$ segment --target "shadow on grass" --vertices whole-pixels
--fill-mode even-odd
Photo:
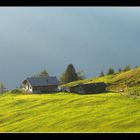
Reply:
[[[47,94],[47,95],[56,94],[60,92],[42,92],[40,93],[24,93],[27,94],[36,95],[34,94],[38,95],[42,95]]]
[[[87,95],[91,95],[104,94],[112,92],[110,91],[105,91],[101,92],[91,93],[77,93],[71,92],[67,92],[65,93],[71,94],[84,95],[84,96]],[[114,93],[114,92],[113,91],[113,93]]]
[[[63,93],[67,94],[71,94],[82,95],[92,95],[99,94],[112,93],[120,93],[115,91],[105,90],[107,91],[99,92],[85,93],[79,93],[73,92],[63,91]],[[40,92],[36,93],[32,93],[24,92],[19,92],[15,91],[17,92],[11,92],[12,94],[16,94],[20,95],[18,94],[22,95],[20,94],[25,95],[46,95],[44,94],[49,95],[53,95],[61,93],[62,91],[58,92],[44,92],[38,93]]]
[[[115,91],[108,90],[107,92],[110,93],[119,93],[121,92]]]

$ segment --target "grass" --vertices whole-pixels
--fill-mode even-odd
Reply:
[[[47,94],[29,94],[31,95],[6,93],[7,94],[0,95],[0,132],[140,132],[140,118],[139,120],[140,114],[140,98],[132,98],[127,96],[123,96],[119,94],[112,93],[108,93],[85,95],[71,94],[67,93]]]
[[[62,87],[69,86],[73,86],[77,84],[89,83],[98,82],[102,82],[109,83],[110,79],[111,79],[116,75],[106,75],[102,77],[96,77],[82,80],[80,80],[72,82],[62,85],[61,84]]]
[[[123,90],[128,93],[131,91],[132,93],[133,87],[134,87],[139,89],[140,83],[140,67],[138,68],[132,69],[128,71],[124,72],[116,73],[112,75],[106,75],[102,77],[96,77],[88,79],[81,80],[77,81],[71,82],[67,84],[62,85],[62,87],[68,86],[72,86],[77,84],[88,83],[100,82],[104,82],[108,85],[107,88],[110,91],[117,92],[121,89],[125,89]]]
[[[26,94],[21,90],[16,89],[6,93],[0,95],[0,132],[140,132],[140,95],[140,68],[136,68],[138,69],[133,69],[126,72],[123,72],[112,75],[107,75],[103,77],[99,77],[82,80],[77,81],[66,84],[61,86],[72,86],[76,84],[83,83],[105,82],[108,86],[107,88],[111,91],[110,93],[92,94],[84,95],[80,95],[72,93],[64,93],[64,92],[53,94]],[[112,93],[113,91],[115,92],[123,88],[126,94],[122,95],[119,93]],[[125,89],[127,86],[127,90]]]

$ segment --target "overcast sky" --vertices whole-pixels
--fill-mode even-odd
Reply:
[[[12,88],[19,87],[22,80],[35,74],[44,69],[48,70],[49,75],[59,77],[66,68],[66,67],[70,62],[75,66],[76,70],[83,70],[85,75],[87,78],[91,77],[98,76],[101,71],[107,72],[108,67],[112,67],[116,70],[127,65],[131,65],[133,67],[140,64],[140,7],[0,7],[0,81],[5,83],[7,88]]]

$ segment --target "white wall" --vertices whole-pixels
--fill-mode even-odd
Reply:
[[[23,88],[25,91],[33,92],[32,86],[28,83],[26,83]]]

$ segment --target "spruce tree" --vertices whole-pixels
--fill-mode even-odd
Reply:
[[[73,64],[69,64],[67,67],[66,72],[65,70],[65,74],[66,82],[70,82],[78,80],[78,77],[74,67]]]
[[[126,67],[122,70],[125,72],[129,70],[131,70],[131,69],[130,65],[126,65],[128,66],[124,66]]]
[[[50,75],[48,74],[47,70],[44,70],[42,71],[38,74],[34,77],[45,77]]]
[[[104,76],[104,72],[102,71],[101,70],[100,77],[103,77]]]
[[[123,69],[119,68],[118,72],[121,72],[122,70]]]
[[[107,72],[108,75],[114,74],[114,69],[110,67],[108,70],[108,74]]]
[[[69,64],[64,72],[64,74],[63,72],[60,78],[60,82],[63,84],[74,81],[82,79],[86,78],[82,75],[80,75],[84,72],[82,71],[76,72],[75,68],[74,68],[73,64]]]

